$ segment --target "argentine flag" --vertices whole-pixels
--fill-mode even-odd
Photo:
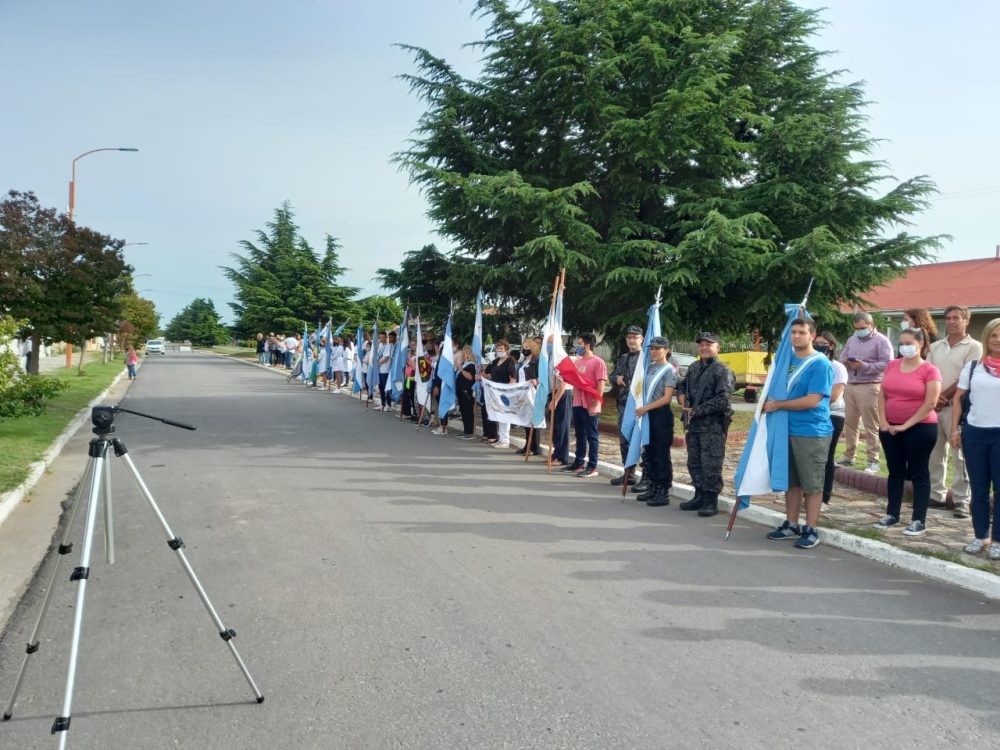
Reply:
[[[450,314],[445,329],[443,342],[440,349],[437,365],[437,376],[442,382],[439,396],[438,413],[439,419],[445,419],[449,411],[455,403],[456,393],[456,373],[454,365],[452,331],[452,318]]]
[[[629,449],[624,468],[638,465],[641,455],[641,448],[649,444],[649,425],[647,420],[635,417],[637,408],[644,405],[645,395],[645,376],[650,360],[649,346],[652,338],[661,335],[660,316],[660,303],[658,295],[655,303],[649,308],[646,332],[639,357],[629,387],[629,393],[622,421],[621,432],[629,435]]]
[[[788,490],[789,447],[788,411],[780,410],[764,415],[763,406],[768,399],[785,400],[793,381],[807,368],[805,363],[789,378],[788,373],[794,355],[790,335],[792,321],[800,317],[810,317],[800,304],[785,303],[786,321],[778,347],[761,390],[746,444],[735,475],[735,484],[740,510],[748,507],[752,496]]]
[[[359,393],[362,388],[362,363],[364,358],[363,343],[364,345],[363,332],[363,327],[359,325],[356,331],[356,336],[354,349],[357,360],[354,365],[353,372],[354,381],[352,393]]]
[[[378,322],[377,318],[373,325],[371,347],[371,361],[369,365],[367,376],[368,400],[373,399],[379,384],[379,353],[378,330]]]
[[[404,317],[398,333],[397,345],[391,364],[389,376],[390,392],[394,402],[400,402],[405,384],[405,366],[409,348],[409,335],[408,331],[409,319],[408,308],[404,313]]]

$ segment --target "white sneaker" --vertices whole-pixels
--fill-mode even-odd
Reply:
[[[865,469],[865,473],[872,474],[878,474],[881,469],[879,462],[873,462],[868,464],[867,468]]]
[[[339,388],[334,388],[329,392],[336,394],[341,394],[344,392]]]
[[[446,431],[441,428],[437,428],[433,430],[432,429],[431,434],[438,435],[446,435]]]
[[[509,443],[503,442],[497,442],[492,445],[493,448],[498,448],[502,449],[505,448],[509,448]]]

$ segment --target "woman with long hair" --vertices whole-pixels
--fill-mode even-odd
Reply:
[[[920,355],[925,358],[931,344],[935,342],[940,338],[938,330],[932,318],[926,309],[918,308],[912,308],[904,310],[901,328],[903,331],[911,329],[919,329],[923,331],[925,335],[924,349]]]
[[[518,365],[517,371],[518,382],[531,382],[534,386],[538,385],[539,372],[538,367],[538,359],[540,355],[540,344],[529,337],[524,339],[521,350],[522,358]],[[539,455],[539,430],[529,426],[525,428],[526,446],[516,452],[520,455],[525,455],[528,451],[532,455]]]
[[[1000,317],[987,322],[983,332],[983,358],[973,365],[963,367],[953,401],[951,433],[953,448],[963,450],[971,494],[970,508],[975,539],[963,549],[968,554],[979,554],[988,545],[988,558],[993,561],[1000,561],[1000,502],[994,498],[992,520],[990,516],[990,497],[1000,495]],[[968,408],[962,425],[963,399],[965,395]]]
[[[457,437],[464,440],[471,440],[475,439],[474,426],[474,419],[475,399],[473,388],[476,378],[476,363],[474,354],[471,346],[464,346],[458,359],[461,364],[456,377],[456,399],[461,416],[463,427],[463,433]]]
[[[899,342],[901,358],[890,361],[887,366],[879,395],[880,440],[888,468],[888,505],[886,515],[875,525],[880,528],[888,528],[899,523],[905,481],[908,476],[913,484],[913,506],[911,523],[902,533],[907,536],[920,536],[924,534],[930,495],[929,459],[937,440],[937,413],[935,409],[942,387],[940,370],[922,357],[926,337],[922,329],[908,329],[901,332]]]

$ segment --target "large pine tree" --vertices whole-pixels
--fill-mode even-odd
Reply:
[[[422,189],[441,233],[456,244],[465,270],[449,275],[449,296],[469,299],[481,284],[496,303],[527,317],[542,317],[557,268],[567,266],[566,324],[615,334],[640,321],[658,286],[663,285],[666,326],[675,333],[713,327],[730,333],[772,329],[781,319],[782,302],[799,300],[814,277],[811,308],[822,316],[927,257],[938,241],[900,232],[935,189],[923,176],[892,184],[883,164],[868,158],[875,142],[865,129],[863,89],[822,68],[824,55],[809,45],[821,18],[787,0],[477,0],[476,9],[488,19],[482,75],[471,81],[425,49],[413,48],[418,72],[405,78],[428,105],[409,148],[397,157]]]
[[[319,257],[299,232],[290,203],[286,202],[275,210],[274,220],[267,225],[267,231],[258,230],[255,241],[242,241],[243,254],[232,253],[237,265],[233,268],[224,267],[223,271],[236,287],[236,302],[229,303],[237,319],[233,328],[242,337],[250,337],[259,332],[277,331],[292,332],[299,330],[306,324],[312,328],[318,321],[330,318],[341,322],[352,314],[354,307],[351,299],[358,289],[338,285],[337,281],[345,272],[339,261],[339,246],[334,238],[327,234],[323,256]]]

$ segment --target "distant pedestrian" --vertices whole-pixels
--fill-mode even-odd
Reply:
[[[138,357],[134,346],[130,345],[128,348],[125,359],[125,363],[127,368],[129,380],[135,380],[137,376],[137,367]]]
[[[267,366],[267,359],[268,355],[267,350],[267,342],[263,334],[264,333],[258,333],[256,339],[256,351],[259,364]]]
[[[893,358],[892,346],[888,339],[876,330],[872,317],[869,313],[857,313],[853,316],[854,334],[844,345],[840,359],[848,371],[848,382],[845,391],[845,453],[839,464],[845,466],[854,466],[859,435],[859,427],[863,424],[866,434],[867,458],[865,472],[876,475],[880,470],[879,414],[878,402],[882,379],[888,364]]]
[[[831,501],[835,470],[835,453],[845,424],[845,404],[844,393],[848,377],[847,369],[836,357],[838,341],[831,332],[825,331],[816,336],[813,342],[813,348],[828,358],[833,368],[833,382],[830,398],[830,417],[833,430],[827,458],[823,491],[823,503],[827,504]]]
[[[636,408],[635,413],[637,419],[648,419],[649,439],[647,450],[647,462],[651,489],[637,497],[638,501],[646,502],[647,506],[654,507],[669,505],[669,497],[673,477],[671,451],[674,434],[674,416],[671,406],[676,385],[676,370],[668,361],[670,343],[664,336],[652,337],[649,343],[650,363],[643,377],[643,405]]]

